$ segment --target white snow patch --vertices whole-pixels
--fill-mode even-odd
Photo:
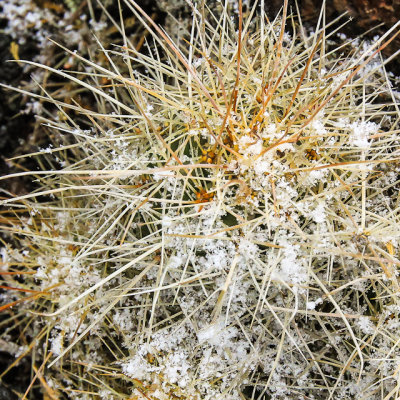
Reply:
[[[362,332],[365,334],[371,335],[375,332],[374,325],[371,320],[367,317],[366,316],[362,316],[357,320],[357,324]]]
[[[350,143],[353,145],[362,149],[367,149],[371,144],[369,140],[370,135],[378,133],[379,126],[375,123],[371,122],[359,121],[351,124],[350,126],[351,130]]]

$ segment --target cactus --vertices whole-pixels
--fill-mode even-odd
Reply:
[[[20,172],[6,178],[31,175],[40,187],[33,192],[1,200],[7,208],[3,231],[12,237],[3,249],[4,311],[9,316],[2,322],[5,332],[20,328],[18,357],[32,354],[33,377],[49,398],[98,399],[287,399],[391,398],[398,388],[398,275],[398,137],[399,127],[398,94],[393,90],[379,53],[392,39],[395,28],[371,44],[356,40],[338,45],[333,39],[337,32],[330,24],[318,26],[315,32],[306,31],[297,17],[288,14],[286,0],[280,17],[270,22],[263,13],[256,17],[257,1],[244,17],[240,0],[235,14],[230,14],[227,1],[217,14],[193,6],[193,24],[179,47],[132,0],[125,3],[152,34],[145,53],[139,53],[125,36],[123,45],[109,50],[99,46],[109,64],[104,66],[64,49],[86,69],[84,79],[78,79],[73,73],[42,66],[46,70],[79,85],[93,97],[92,110],[46,97],[58,110],[59,119],[44,121],[55,141],[51,147],[29,156],[39,159],[43,170]]]

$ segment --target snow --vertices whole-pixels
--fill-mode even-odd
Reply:
[[[306,270],[302,264],[302,261],[300,255],[300,246],[291,244],[287,240],[282,240],[280,244],[283,248],[282,250],[283,256],[280,262],[280,271],[274,275],[276,279],[284,281],[288,283],[297,284],[305,283],[307,281],[307,277]]]
[[[224,324],[223,320],[220,320],[203,328],[197,333],[197,337],[200,344],[202,344],[206,342],[208,343],[217,345],[219,343],[220,337],[224,328]]]
[[[315,222],[318,223],[323,223],[326,219],[326,214],[325,210],[326,206],[322,203],[323,202],[319,203],[315,209],[310,212],[310,215]]]
[[[171,170],[164,170],[166,171],[161,171],[153,173],[153,177],[155,181],[158,181],[163,180],[167,178],[171,178],[175,177],[175,172]]]
[[[8,271],[9,265],[9,256],[6,247],[1,247],[0,249],[0,253],[2,262],[1,263],[0,270],[4,271]]]
[[[57,356],[61,354],[63,349],[63,339],[61,334],[58,334],[58,335],[50,339],[51,345],[51,350],[55,356]]]
[[[368,149],[372,143],[368,140],[372,134],[378,133],[379,127],[376,123],[372,122],[358,121],[350,125],[351,132],[350,141],[351,144],[361,149]]]
[[[374,324],[372,323],[371,319],[365,316],[362,316],[357,320],[357,324],[362,332],[365,334],[370,335],[374,334],[375,330]]]
[[[314,301],[307,301],[306,305],[306,309],[309,310],[315,310],[315,309],[317,305],[322,303],[324,301],[320,298],[319,298]]]

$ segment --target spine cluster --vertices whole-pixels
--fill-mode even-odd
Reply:
[[[23,287],[23,292],[8,291],[3,296],[9,324],[23,324],[27,341],[19,351],[43,360],[44,390],[57,398],[88,399],[349,399],[353,398],[388,399],[398,391],[399,367],[398,330],[399,210],[398,203],[399,103],[379,54],[392,33],[368,45],[358,41],[338,44],[335,30],[326,25],[310,33],[285,8],[281,17],[269,22],[263,12],[256,17],[257,3],[244,19],[240,4],[232,18],[226,4],[218,15],[193,9],[193,24],[179,47],[131,0],[128,7],[152,34],[145,52],[139,53],[126,36],[124,46],[101,50],[109,66],[105,67],[71,52],[71,56],[85,68],[86,74],[82,81],[70,73],[44,66],[47,70],[79,85],[95,99],[94,111],[52,99],[60,119],[46,122],[56,140],[53,146],[38,155],[44,170],[16,174],[33,176],[41,187],[29,194],[2,200],[8,214],[10,242],[2,250],[2,275],[8,287]],[[79,120],[71,117],[71,110],[80,114]]]

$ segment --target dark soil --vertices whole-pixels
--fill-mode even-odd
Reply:
[[[18,366],[14,368],[7,374],[5,376],[0,384],[0,400],[15,400],[19,399],[26,389],[30,382],[31,376],[31,367],[29,358],[23,358]],[[0,349],[0,371],[5,370],[11,363],[15,361],[15,357]],[[30,398],[41,399],[43,398],[37,388],[34,388],[32,392],[35,397]]]
[[[10,172],[10,168],[5,161],[5,158],[16,154],[22,143],[26,141],[33,128],[34,116],[30,114],[26,114],[21,112],[27,99],[19,94],[0,88],[0,175],[4,175]],[[0,33],[0,82],[14,87],[18,87],[24,78],[21,67],[16,62],[8,62],[12,57],[9,50],[12,39],[8,36]],[[36,51],[34,44],[27,43],[25,46],[21,46],[20,51],[21,57],[29,60]],[[6,183],[5,188],[14,193],[21,191],[16,181]]]

